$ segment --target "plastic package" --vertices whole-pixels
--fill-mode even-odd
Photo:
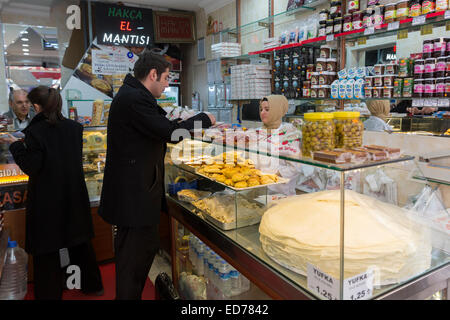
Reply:
[[[362,143],[362,139],[364,127],[362,122],[360,120],[360,112],[347,112],[337,112],[333,113],[335,124],[336,129],[335,140],[335,146],[338,148],[352,148],[361,147]]]
[[[311,157],[313,151],[332,150],[334,147],[334,136],[335,128],[333,120],[333,115],[329,113],[323,113],[319,112],[317,113],[308,113],[304,115],[305,124],[302,129],[302,150],[303,156]]]
[[[374,174],[367,175],[364,180],[363,193],[379,200],[397,205],[397,185],[395,181],[386,175],[382,169],[378,169]]]

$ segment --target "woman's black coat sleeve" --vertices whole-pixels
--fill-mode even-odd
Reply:
[[[41,170],[43,162],[43,154],[42,149],[37,141],[31,134],[27,134],[23,142],[19,141],[12,143],[9,148],[13,156],[16,163],[20,168],[23,172],[30,176],[37,174]]]

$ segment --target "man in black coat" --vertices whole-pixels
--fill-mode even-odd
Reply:
[[[111,104],[107,132],[107,154],[99,213],[106,222],[117,226],[117,234],[115,240],[116,270],[116,299],[141,299],[142,292],[155,255],[159,247],[159,235],[158,230],[160,211],[166,211],[166,205],[164,185],[164,158],[166,151],[166,143],[172,141],[172,133],[178,129],[194,129],[194,121],[200,122],[203,129],[209,127],[216,122],[212,115],[201,113],[183,122],[167,120],[166,113],[157,103],[155,98],[159,98],[168,86],[168,78],[171,65],[161,55],[145,52],[136,63],[134,69],[134,77],[128,73],[123,84]]]

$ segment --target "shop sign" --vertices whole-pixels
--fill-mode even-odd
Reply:
[[[14,210],[24,208],[26,207],[27,191],[27,183],[20,183],[20,184],[0,186],[0,202],[4,207],[5,210]]]
[[[150,9],[145,9],[134,7],[123,6],[101,3],[95,3],[95,27],[98,44],[127,46],[138,47],[145,47],[153,43],[153,11]]]
[[[154,11],[155,40],[156,43],[191,43],[195,42],[194,19],[194,15],[189,13],[168,12],[160,11]]]

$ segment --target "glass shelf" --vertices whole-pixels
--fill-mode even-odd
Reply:
[[[356,30],[336,35],[336,37],[345,37],[346,40],[356,40],[362,37],[365,37],[369,39],[385,37],[395,35],[399,31],[403,30],[407,30],[410,32],[419,31],[421,27],[428,25],[432,25],[435,27],[444,26],[448,20],[450,22],[450,18],[445,19],[445,13],[443,10],[442,12],[438,12],[427,14],[425,23],[418,25],[413,25],[413,18],[410,18],[399,21],[399,26],[397,29],[389,30],[389,24],[383,24],[371,34],[367,34],[366,29]]]
[[[411,178],[415,179],[428,182],[430,183],[434,183],[447,186],[450,186],[450,181],[447,181],[436,179],[420,176],[414,176]]]

